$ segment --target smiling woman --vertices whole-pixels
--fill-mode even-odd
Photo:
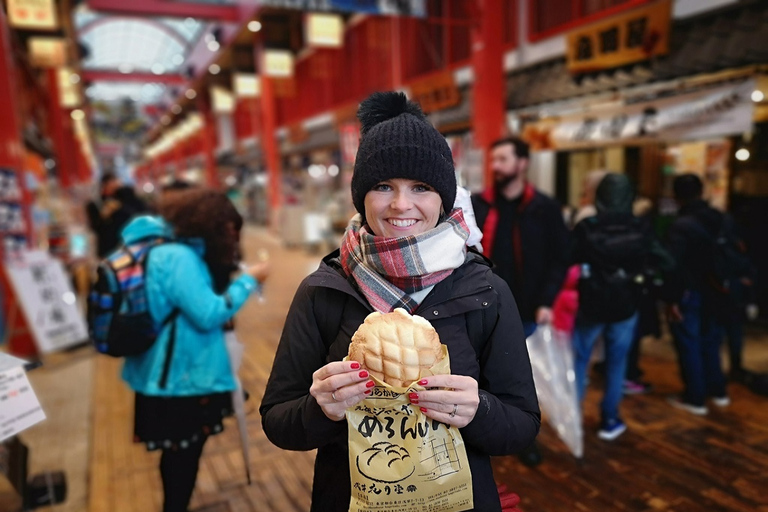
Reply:
[[[539,413],[522,327],[510,290],[481,255],[467,250],[469,231],[461,208],[454,208],[457,189],[452,155],[444,138],[426,119],[419,106],[400,93],[376,93],[362,103],[357,114],[363,127],[351,185],[353,201],[358,212],[350,221],[340,247],[324,259],[319,269],[303,281],[289,310],[260,411],[265,433],[274,444],[289,450],[317,450],[311,511],[349,511],[351,494],[348,437],[345,412],[370,397],[375,384],[358,360],[343,360],[348,353],[352,335],[373,311],[389,313],[399,307],[431,324],[449,353],[451,374],[430,376],[425,391],[410,395],[408,407],[417,407],[430,421],[458,428],[465,442],[471,474],[475,510],[497,512],[501,510],[489,456],[513,453],[529,445],[538,431]],[[453,503],[444,510],[468,510],[472,505]],[[400,468],[402,480],[409,478],[407,467]],[[480,333],[477,324],[488,327]]]

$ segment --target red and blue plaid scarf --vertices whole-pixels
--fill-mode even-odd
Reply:
[[[434,285],[444,279],[465,262],[467,250],[466,241],[469,235],[469,229],[465,223],[462,210],[457,208],[442,222],[432,229],[421,234],[396,238],[377,236],[368,232],[359,214],[352,218],[342,241],[340,262],[345,273],[353,277],[364,295],[375,310],[386,313],[400,307],[412,313],[418,304],[409,294]]]

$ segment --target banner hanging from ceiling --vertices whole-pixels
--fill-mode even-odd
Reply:
[[[677,95],[620,105],[613,104],[608,106],[592,105],[580,109],[571,105],[566,112],[548,108],[546,118],[526,125],[523,131],[524,136],[536,149],[567,149],[615,144],[639,143],[652,140],[669,141],[696,140],[740,134],[752,130],[755,103],[749,98],[756,85],[753,78],[740,83],[720,85]]]

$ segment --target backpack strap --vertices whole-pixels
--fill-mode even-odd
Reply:
[[[176,332],[176,323],[175,321],[178,317],[180,313],[180,309],[174,308],[172,312],[164,319],[160,327],[163,328],[170,323],[171,324],[168,343],[160,381],[160,388],[163,389],[166,387],[175,346]]]

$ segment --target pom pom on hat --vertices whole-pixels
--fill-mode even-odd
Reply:
[[[450,212],[454,204],[456,192],[456,181],[452,155],[445,139],[428,121],[418,104],[408,101],[402,92],[376,92],[362,102],[358,111],[358,118],[361,123],[361,139],[358,151],[351,185],[353,202],[357,211],[365,217],[364,200],[366,194],[378,183],[391,179],[410,179],[422,182],[434,188],[441,197],[444,211]]]

